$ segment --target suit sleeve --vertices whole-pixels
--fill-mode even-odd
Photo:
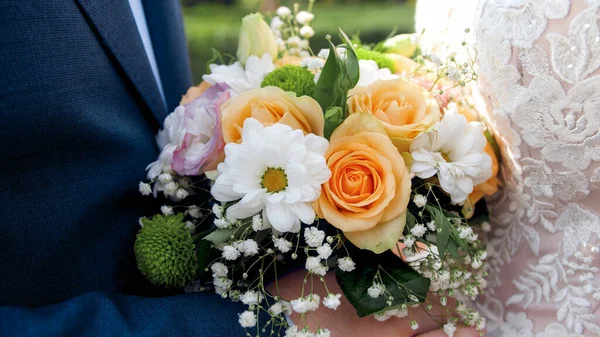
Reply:
[[[36,308],[5,306],[0,307],[0,336],[44,336],[48,337],[63,336],[77,336],[106,337],[113,336],[126,337],[131,336],[230,337],[247,336],[238,323],[238,314],[245,310],[241,304],[236,304],[212,294],[184,294],[170,297],[150,298],[99,293],[88,293],[62,303]],[[249,330],[253,335],[257,332]]]

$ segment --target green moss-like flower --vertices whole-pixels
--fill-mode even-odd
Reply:
[[[361,48],[356,49],[357,58],[360,60],[371,60],[375,61],[380,69],[385,68],[390,69],[392,73],[395,73],[395,64],[393,60],[385,54],[378,52]]]
[[[198,262],[196,252],[196,247],[191,236],[190,230],[186,228],[183,220],[184,214],[179,214],[170,216],[156,215],[151,219],[143,218],[141,220],[143,226],[137,235],[134,247],[138,268],[145,277],[154,285],[170,287],[183,287],[189,284],[196,277],[198,269]]]
[[[273,86],[278,87],[286,91],[295,92],[299,96],[308,96],[312,95],[315,89],[314,74],[307,69],[296,65],[287,65],[274,70],[264,78],[261,87]]]

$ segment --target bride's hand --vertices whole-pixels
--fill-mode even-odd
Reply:
[[[379,322],[372,317],[358,317],[354,308],[345,297],[341,297],[342,304],[336,311],[321,306],[317,311],[308,313],[304,317],[304,322],[299,314],[294,313],[291,317],[292,321],[301,328],[306,324],[315,332],[318,327],[327,328],[332,332],[332,336],[355,337],[371,336],[386,337],[448,337],[445,333],[439,329],[439,324],[430,319],[426,312],[420,309],[411,312],[412,317],[400,318],[392,318],[383,322]],[[294,299],[300,296],[305,274],[304,271],[290,274],[280,279],[278,284],[280,295],[287,299]],[[342,293],[332,272],[325,276],[330,293]],[[478,332],[473,329],[458,328],[454,337],[479,337]],[[323,298],[327,295],[322,282],[314,282],[314,292]],[[415,330],[411,330],[410,320],[416,320],[420,326]],[[272,286],[270,290],[274,293]]]

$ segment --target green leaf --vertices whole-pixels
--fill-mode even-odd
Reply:
[[[341,72],[341,68],[336,48],[334,44],[329,40],[329,47],[330,53],[322,70],[314,92],[313,97],[320,105],[324,112],[335,103],[338,99],[336,96],[336,88]]]
[[[450,235],[450,223],[446,216],[444,215],[443,211],[431,205],[426,205],[426,209],[434,220],[437,228],[436,233],[436,245],[438,249],[439,255],[443,262]]]
[[[214,245],[218,245],[230,240],[232,240],[233,235],[235,239],[235,236],[236,232],[242,233],[244,231],[239,228],[233,228],[229,229],[217,229],[202,239],[213,243]]]
[[[198,268],[199,266],[198,274],[198,278],[202,280],[205,274],[210,274],[205,270],[213,260],[219,256],[218,251],[212,247],[212,242],[205,240],[199,240],[196,244],[197,249],[198,261]]]
[[[338,53],[335,45],[329,39],[329,56],[322,70],[314,92],[313,97],[319,104],[324,112],[333,106],[341,107],[345,113],[347,95],[349,90],[353,88],[358,82],[360,76],[358,59],[350,41],[344,32],[340,30],[342,37],[345,41],[346,56],[343,60]]]
[[[325,138],[329,140],[335,129],[343,122],[344,118],[344,113],[342,108],[337,106],[333,106],[326,110],[324,118],[325,122],[324,129],[324,134]]]
[[[423,277],[398,257],[389,251],[381,254],[376,254],[362,249],[359,254],[352,255],[357,267],[353,272],[346,272],[336,269],[336,278],[344,294],[357,311],[358,316],[363,317],[405,304],[411,304],[418,303],[408,298],[411,294],[415,296],[419,302],[423,302],[429,290],[430,280]],[[383,295],[376,299],[369,297],[367,291],[372,284],[378,272],[389,295],[394,296],[391,305],[387,304],[388,299]]]
[[[344,65],[343,69],[346,77],[349,81],[348,86],[346,92],[356,86],[359,80],[360,75],[359,70],[359,63],[358,58],[355,51],[352,43],[346,34],[340,28],[339,30],[342,37],[346,45],[346,57],[344,61],[343,60]],[[344,101],[346,98],[344,94]]]

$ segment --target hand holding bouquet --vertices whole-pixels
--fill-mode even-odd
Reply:
[[[462,302],[450,305],[449,297],[464,301],[475,298],[485,287],[484,261],[487,253],[476,233],[489,228],[483,195],[492,195],[497,188],[497,164],[494,138],[479,118],[468,83],[476,78],[472,59],[460,64],[451,53],[444,58],[419,52],[418,35],[393,37],[375,45],[365,45],[339,31],[342,44],[335,46],[329,37],[330,48],[313,54],[307,40],[314,35],[311,12],[281,7],[268,25],[259,13],[244,17],[236,62],[211,65],[202,85],[190,89],[177,109],[167,118],[157,138],[161,153],[157,161],[148,166],[148,183],[140,183],[140,193],[167,196],[172,204],[163,206],[161,215],[142,219],[135,250],[141,272],[155,284],[170,287],[186,287],[191,291],[212,291],[249,308],[238,317],[241,327],[268,333],[285,330],[287,336],[330,336],[325,326],[314,332],[303,326],[290,326],[282,314],[298,313],[303,315],[322,306],[336,311],[342,294],[330,293],[322,297],[313,291],[315,281],[326,283],[325,274],[334,271],[339,286],[360,317],[371,315],[378,320],[408,316],[412,310],[429,310],[450,337],[459,323],[484,329],[484,319]],[[288,298],[266,290],[267,283],[276,283],[284,270],[295,267],[304,268],[306,275],[300,298]],[[432,311],[433,300],[441,304],[441,310]]]

